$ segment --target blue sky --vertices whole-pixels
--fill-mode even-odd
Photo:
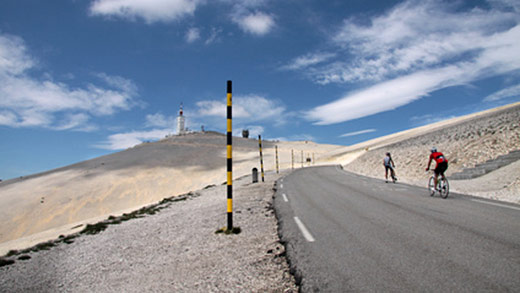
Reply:
[[[233,126],[236,136],[246,127],[254,137],[259,134],[268,139],[293,140],[311,140],[321,143],[348,145],[406,129],[515,102],[520,100],[520,2],[513,0],[465,1],[375,1],[365,0],[335,1],[285,0],[55,0],[51,1],[1,0],[0,6],[0,178],[5,179],[36,173],[125,149],[143,141],[154,141],[176,131],[175,119],[182,101],[189,129],[225,131],[226,80],[233,80]]]

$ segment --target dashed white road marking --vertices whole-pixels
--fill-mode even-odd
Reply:
[[[297,225],[301,231],[305,239],[309,242],[314,242],[315,240],[313,236],[311,234],[307,229],[303,223],[302,223],[298,217],[294,217],[294,219]]]
[[[285,202],[288,202],[288,199],[285,193],[283,193],[282,196]]]
[[[282,185],[281,183],[280,188],[283,188],[283,184]]]
[[[481,203],[497,206],[511,209],[518,210],[520,211],[520,208],[515,207],[502,204],[496,203],[485,201],[480,200],[476,199],[470,199],[470,200]]]

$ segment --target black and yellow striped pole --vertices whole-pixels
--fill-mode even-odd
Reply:
[[[259,137],[259,146],[260,158],[261,172],[262,182],[264,182],[264,174],[263,161],[262,148],[261,135],[257,136]]]
[[[232,188],[232,81],[228,80],[227,83],[227,227],[228,231],[231,231],[233,228],[233,224],[232,215],[233,211]]]
[[[278,175],[279,173],[279,168],[278,153],[278,148],[276,145],[275,147],[276,163],[276,171]]]

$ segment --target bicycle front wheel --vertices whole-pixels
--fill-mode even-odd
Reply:
[[[440,194],[443,199],[447,198],[449,193],[449,184],[447,179],[441,179],[441,183]]]
[[[430,192],[430,196],[434,196],[435,192],[434,179],[433,175],[431,178],[430,176],[428,187],[428,191]]]

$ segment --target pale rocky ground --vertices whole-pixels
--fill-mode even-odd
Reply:
[[[187,200],[168,203],[155,214],[109,226],[106,230],[94,235],[80,235],[70,244],[61,243],[48,250],[26,253],[12,258],[17,262],[0,268],[0,292],[298,292],[286,261],[284,247],[279,241],[273,207],[274,181],[281,176],[269,172],[264,183],[252,184],[250,176],[234,181],[234,227],[241,227],[241,233],[228,235],[214,233],[220,228],[225,227],[227,222],[226,201],[226,185],[220,185],[195,192]],[[18,259],[23,255],[31,258],[24,260]]]

